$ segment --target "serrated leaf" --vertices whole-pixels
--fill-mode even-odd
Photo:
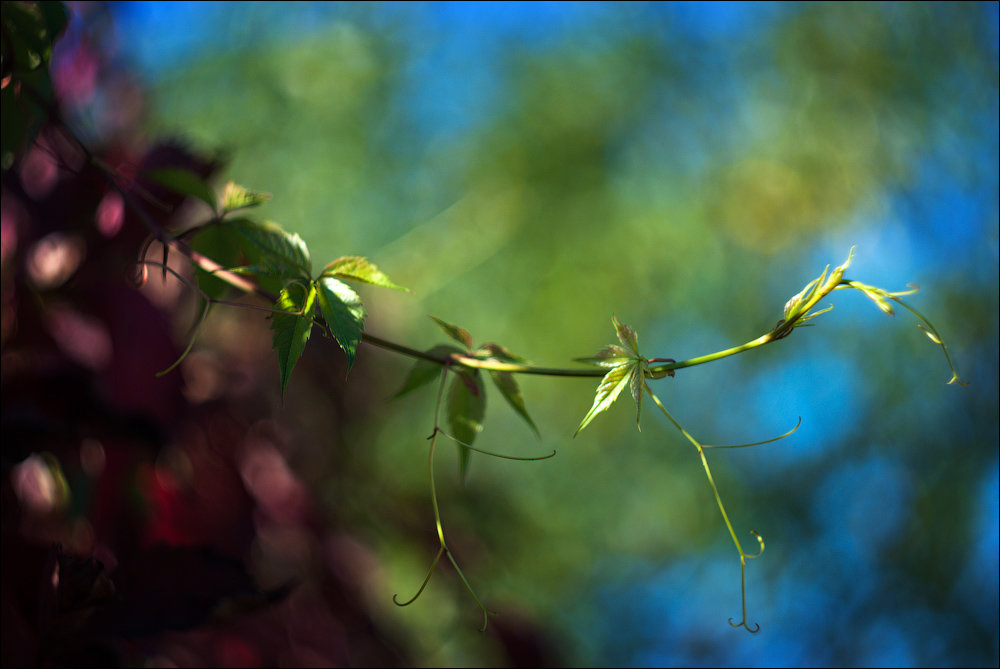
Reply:
[[[478,371],[471,373],[455,370],[457,375],[451,383],[448,395],[447,417],[452,437],[471,446],[482,428],[482,423],[485,413],[486,397],[482,379]],[[471,454],[471,450],[459,445],[460,477],[464,480]]]
[[[634,359],[625,348],[615,345],[608,345],[600,350],[595,356],[584,358],[576,358],[575,361],[602,367],[614,367],[626,363],[630,360]]]
[[[415,389],[427,384],[440,377],[442,368],[442,364],[422,359],[418,359],[401,388],[391,399],[399,398]],[[463,353],[462,349],[449,345],[437,345],[425,352],[432,355],[449,355],[453,353]]]
[[[616,400],[623,389],[631,384],[631,373],[638,366],[638,361],[632,361],[612,368],[603,378],[596,392],[594,403],[575,433],[574,437],[586,427],[596,416],[610,407]]]
[[[333,261],[324,268],[321,276],[361,282],[373,285],[411,292],[407,289],[394,283],[375,265],[363,257],[355,256],[346,256]]]
[[[217,204],[216,194],[209,184],[204,181],[199,175],[189,170],[178,168],[164,168],[143,173],[144,177],[161,185],[179,194],[196,198],[204,202],[215,212]]]
[[[434,320],[443,331],[450,337],[465,346],[467,350],[471,350],[473,346],[473,342],[471,334],[465,329],[436,317],[432,315],[430,318]]]
[[[311,319],[314,312],[317,293],[311,285],[308,289],[288,288],[282,290],[275,307],[287,313],[274,313],[271,317],[271,328],[273,332],[273,347],[278,355],[281,383],[281,393],[283,397],[292,371],[303,351],[311,333],[313,323]],[[305,294],[301,302],[296,301],[295,293]]]
[[[235,270],[242,261],[241,236],[234,231],[217,225],[208,225],[197,231],[191,241],[191,248],[225,267]],[[199,288],[212,299],[218,299],[232,290],[232,286],[224,281],[215,277],[212,273],[196,266],[195,273]]]
[[[635,404],[637,408],[637,415],[636,417],[637,427],[641,432],[641,426],[640,422],[641,416],[641,405],[643,393],[644,377],[644,370],[641,364],[633,367],[629,380],[630,386]]]
[[[249,219],[226,220],[222,225],[234,228],[261,254],[260,264],[271,269],[283,278],[298,278],[307,279],[311,278],[311,262],[306,245],[298,234],[287,232],[275,223],[254,221]]]
[[[490,375],[495,385],[501,392],[513,409],[524,418],[524,419],[531,427],[535,431],[536,435],[540,434],[538,428],[529,415],[527,411],[523,396],[515,379],[513,374],[509,372],[499,372],[491,371]]]
[[[617,318],[613,316],[613,323],[616,329],[617,336],[628,352],[629,357],[640,358],[637,335],[631,327],[620,322]]]
[[[357,346],[361,340],[365,315],[365,311],[360,298],[350,287],[336,279],[327,277],[313,282],[317,289],[317,297],[321,312],[332,335],[344,351],[347,358],[349,372],[354,360]]]
[[[272,198],[271,194],[251,190],[239,185],[230,180],[223,188],[222,199],[222,207],[224,212],[228,213],[239,209],[255,207]]]

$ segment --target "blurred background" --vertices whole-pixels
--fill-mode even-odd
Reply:
[[[768,550],[748,567],[748,619],[762,628],[756,636],[726,624],[740,617],[739,562],[693,448],[649,405],[639,434],[627,399],[570,438],[593,400],[593,379],[519,378],[539,439],[491,387],[480,447],[514,455],[558,455],[537,463],[473,456],[465,485],[459,483],[454,448],[438,449],[437,486],[448,544],[494,618],[480,634],[481,614],[452,569],[442,565],[419,600],[405,609],[391,602],[415,593],[437,548],[427,477],[427,436],[433,428],[433,387],[392,401],[412,362],[363,345],[348,379],[341,350],[315,334],[282,399],[267,319],[258,311],[217,307],[186,361],[168,377],[153,377],[182,352],[197,314],[196,296],[168,276],[135,291],[97,257],[121,239],[122,258],[137,251],[143,232],[112,192],[79,183],[46,150],[27,149],[4,180],[4,664],[31,661],[52,638],[36,626],[30,588],[6,584],[24,571],[44,580],[51,541],[81,560],[94,555],[130,607],[73,629],[75,657],[153,666],[383,665],[994,666],[998,663],[998,15],[997,3],[385,3],[150,3],[70,3],[72,20],[51,61],[55,91],[73,131],[120,170],[178,162],[275,195],[258,213],[305,238],[316,268],[341,255],[365,255],[414,295],[363,287],[369,332],[420,349],[445,342],[430,313],[545,366],[565,366],[615,340],[611,314],[637,329],[644,355],[685,359],[750,341],[774,326],[788,297],[856,247],[848,277],[891,290],[920,285],[910,302],[937,325],[967,386],[949,385],[948,363],[904,309],[889,319],[860,293],[837,291],[833,310],[779,343],[659,380],[654,388],[678,421],[705,443],[756,442],[803,424],[789,439],[750,449],[708,452],[717,483],[744,546],[760,531]],[[169,220],[180,226],[205,220],[205,210],[186,203]],[[54,214],[70,200],[83,215]]]

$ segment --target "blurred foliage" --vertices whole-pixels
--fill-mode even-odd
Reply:
[[[110,68],[94,96],[77,98],[69,114],[84,135],[137,150],[155,138],[177,136],[209,155],[224,149],[229,161],[218,176],[275,194],[260,210],[306,240],[317,266],[349,253],[367,256],[417,296],[364,292],[370,331],[424,350],[441,340],[430,313],[554,367],[606,343],[611,313],[637,328],[648,354],[681,359],[741,343],[774,327],[786,299],[825,265],[859,244],[850,277],[896,290],[911,280],[923,287],[911,300],[939,326],[971,388],[952,388],[936,351],[901,313],[892,323],[860,296],[834,294],[835,312],[774,346],[658,380],[657,392],[680,422],[709,444],[760,439],[785,431],[802,415],[800,432],[777,445],[709,455],[737,531],[760,530],[769,548],[750,568],[749,615],[763,627],[756,638],[732,631],[724,621],[738,610],[738,568],[693,451],[662,421],[649,418],[635,435],[629,406],[614,406],[574,441],[569,437],[592,402],[592,382],[524,377],[518,381],[542,440],[498,398],[489,403],[479,444],[494,451],[558,457],[532,464],[473,457],[464,487],[441,452],[437,489],[450,545],[489,608],[500,611],[485,635],[457,577],[438,575],[418,603],[399,611],[390,596],[416,588],[437,545],[427,487],[425,437],[433,427],[433,392],[387,401],[406,379],[406,360],[362,347],[346,386],[342,353],[330,342],[312,339],[282,401],[266,322],[254,311],[216,309],[182,377],[187,417],[225,406],[240,502],[248,564],[261,585],[303,584],[283,610],[287,634],[330,664],[335,652],[301,631],[309,612],[335,630],[350,616],[413,664],[806,665],[995,665],[997,661],[997,22],[995,5],[953,3],[722,5],[602,3],[564,10],[486,5],[342,4],[316,15],[278,3],[204,14],[213,49],[172,59],[139,104]],[[212,479],[202,429],[164,422],[169,467]],[[283,479],[310,511],[293,515],[252,483],[250,464]],[[67,45],[54,71],[111,42],[112,17],[79,7],[103,31]],[[189,634],[144,652],[214,662],[203,638]],[[192,322],[186,296],[166,302],[181,334]],[[311,19],[280,36],[270,27],[300,11]],[[230,627],[228,640],[269,643]],[[115,119],[133,109],[143,132]],[[10,350],[5,325],[5,385]]]

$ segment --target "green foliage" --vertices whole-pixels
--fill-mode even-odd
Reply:
[[[317,278],[311,278],[311,259],[304,240],[273,223],[243,218],[227,219],[225,214],[261,203],[266,197],[230,183],[224,191],[222,212],[195,232],[200,249],[217,249],[228,262],[243,262],[221,270],[236,275],[253,275],[263,282],[279,282],[282,286],[271,311],[273,346],[279,361],[282,394],[317,322],[344,350],[350,370],[364,336],[365,309],[359,295],[344,280],[406,291],[365,258],[345,255],[327,264]],[[740,448],[773,442],[794,433],[799,425],[781,436],[753,443],[719,447],[702,444],[680,425],[650,388],[646,381],[675,375],[675,370],[717,360],[782,339],[832,307],[816,310],[817,305],[835,289],[851,288],[861,291],[885,313],[893,315],[892,300],[914,312],[930,339],[941,346],[951,366],[950,356],[933,325],[899,298],[914,291],[895,293],[843,277],[853,258],[853,248],[846,261],[831,272],[829,266],[785,304],[782,318],[773,330],[747,344],[680,362],[664,358],[646,358],[640,352],[637,332],[613,316],[612,320],[619,343],[605,346],[593,356],[576,360],[597,367],[602,376],[591,407],[576,430],[574,437],[611,406],[628,387],[636,406],[636,425],[640,429],[642,398],[646,393],[673,426],[697,449],[705,474],[740,560],[742,618],[735,624],[755,633],[760,626],[749,626],[746,615],[746,563],[763,552],[764,540],[751,530],[761,549],[755,555],[744,552],[723,503],[705,455],[707,448]],[[433,456],[438,434],[457,443],[460,479],[465,480],[472,451],[503,458],[532,460],[540,458],[511,458],[474,447],[482,428],[487,406],[483,369],[512,408],[538,433],[513,374],[582,375],[571,370],[537,368],[499,344],[488,342],[476,348],[469,330],[431,315],[444,334],[462,347],[443,343],[421,352],[379,340],[372,342],[416,358],[416,362],[395,398],[440,379],[429,458],[432,496],[440,548],[420,589],[402,607],[414,601],[423,591],[442,556],[446,555],[484,614],[484,627],[489,613],[471,587],[446,544],[434,485]],[[190,173],[160,173],[154,178],[175,191],[201,199],[215,209],[214,194],[209,198],[207,186],[191,179]],[[218,300],[220,271],[199,272],[199,290],[208,304]],[[450,376],[445,405],[449,434],[438,425],[442,398]],[[953,381],[959,381],[953,365]]]
[[[273,332],[273,346],[277,354],[281,377],[281,389],[283,396],[292,370],[302,354],[313,327],[312,319],[318,295],[314,285],[305,286],[298,282],[282,290],[276,304],[277,310],[271,315],[271,328]]]
[[[68,14],[62,2],[41,2],[33,3],[4,1],[2,5],[2,27],[0,43],[0,148],[0,166],[4,172],[11,167],[18,151],[30,146],[48,115],[49,107],[53,105],[52,86],[48,68],[54,43],[68,23]]]
[[[637,428],[641,417],[642,381],[649,374],[649,361],[638,353],[638,338],[634,330],[613,317],[613,323],[622,346],[610,345],[604,348],[591,358],[582,358],[577,360],[599,366],[611,368],[606,374],[598,387],[593,405],[573,435],[579,434],[596,416],[610,407],[625,387],[630,387],[637,409]]]
[[[340,281],[331,277],[323,277],[312,284],[317,288],[321,311],[331,335],[339,344],[347,356],[348,370],[353,364],[357,347],[361,339],[364,326],[365,311],[359,296],[352,288]]]
[[[459,468],[460,478],[464,479],[467,472],[471,451],[462,445],[471,446],[482,429],[486,405],[485,389],[479,370],[463,371],[456,371],[448,392],[447,416],[452,435],[459,443]]]
[[[309,339],[313,326],[318,324],[339,343],[351,368],[364,335],[365,309],[359,295],[345,281],[403,290],[366,258],[345,255],[327,264],[317,278],[312,278],[310,254],[303,239],[273,223],[243,218],[225,218],[229,212],[259,204],[267,197],[229,183],[224,190],[222,211],[195,232],[202,248],[216,248],[228,262],[243,262],[220,270],[199,273],[199,290],[208,304],[217,299],[219,272],[253,276],[263,282],[278,282],[282,285],[272,309],[273,346],[279,361],[282,395]],[[666,358],[647,358],[640,353],[637,331],[612,316],[612,321],[619,343],[605,346],[593,356],[576,360],[597,367],[601,377],[592,405],[575,432],[575,437],[613,404],[627,387],[636,405],[636,425],[640,429],[642,398],[647,393],[661,413],[696,449],[723,520],[740,558],[742,619],[734,624],[755,633],[759,628],[746,622],[746,563],[764,552],[762,536],[751,530],[761,549],[752,555],[743,551],[713,478],[704,450],[711,448],[740,448],[769,443],[793,434],[798,426],[778,437],[752,443],[721,447],[704,445],[684,429],[653,392],[646,381],[675,375],[676,369],[707,363],[783,339],[832,307],[816,310],[820,302],[836,289],[853,288],[868,296],[885,314],[895,314],[890,302],[899,303],[914,313],[930,339],[941,346],[950,365],[951,359],[933,324],[899,298],[912,291],[895,293],[843,277],[854,255],[853,247],[846,261],[831,271],[829,267],[785,303],[782,320],[769,332],[744,345],[679,362]],[[471,587],[445,543],[433,473],[434,448],[439,434],[455,442],[458,451],[460,480],[465,480],[472,451],[503,458],[529,460],[540,458],[513,458],[480,449],[474,445],[482,429],[486,411],[484,370],[513,409],[537,433],[514,373],[533,373],[557,376],[592,374],[535,367],[501,345],[490,342],[476,348],[470,331],[456,324],[430,316],[446,336],[461,347],[443,343],[421,352],[370,337],[372,343],[417,358],[396,398],[440,378],[429,457],[431,489],[440,548],[420,589],[403,607],[419,597],[443,555],[447,556],[484,615],[484,628],[489,613]],[[216,210],[214,194],[189,173],[163,172],[153,175],[162,184],[182,194],[201,199]],[[438,420],[447,383],[446,416],[449,433],[442,430]],[[953,380],[961,383],[952,365]]]

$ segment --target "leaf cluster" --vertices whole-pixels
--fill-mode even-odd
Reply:
[[[167,169],[148,172],[146,177],[178,193],[195,198],[206,204],[213,211],[210,221],[184,233],[194,252],[214,260],[210,269],[200,264],[196,271],[199,292],[210,302],[216,302],[232,288],[231,281],[220,278],[220,273],[252,277],[259,292],[276,294],[271,309],[271,328],[280,371],[281,393],[285,393],[291,374],[316,326],[336,341],[346,355],[349,373],[363,334],[366,312],[361,298],[348,282],[406,290],[395,283],[373,263],[360,256],[343,256],[329,263],[314,277],[308,248],[300,236],[286,231],[276,223],[231,214],[258,206],[271,198],[269,194],[251,190],[231,182],[225,185],[220,196],[196,174],[186,170]]]
[[[485,387],[480,369],[445,362],[446,371],[454,374],[447,393],[447,418],[452,437],[458,442],[460,476],[464,479],[471,455],[471,446],[482,429],[486,404]],[[526,360],[499,344],[488,342],[476,347],[468,330],[434,316],[430,317],[449,338],[461,345],[461,349],[451,344],[437,345],[426,351],[426,358],[418,359],[401,388],[394,397],[400,397],[433,381],[441,375],[441,357],[458,363],[464,358],[487,362],[527,364]],[[495,386],[510,405],[538,435],[538,428],[528,413],[523,396],[512,372],[488,369],[487,373]]]

